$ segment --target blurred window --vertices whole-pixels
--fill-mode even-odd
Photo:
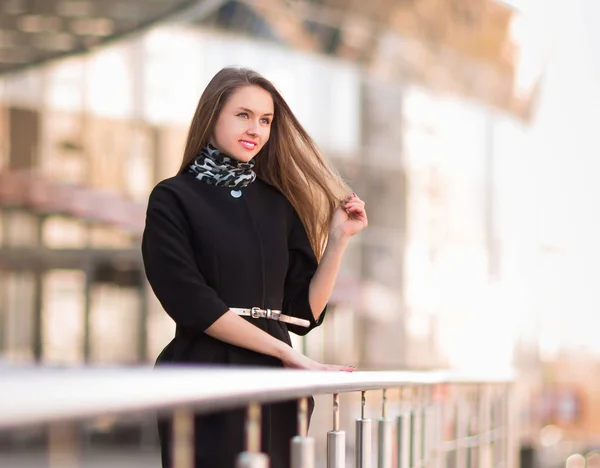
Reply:
[[[59,249],[63,248],[76,249],[82,249],[86,247],[87,243],[87,226],[80,220],[67,218],[59,216],[50,216],[44,220],[42,235],[43,235],[43,243],[45,247]]]
[[[33,273],[25,272],[0,271],[0,359],[12,362],[33,362],[34,322],[34,306],[35,284]]]
[[[46,111],[42,117],[44,130],[42,135],[43,141],[38,165],[42,172],[53,181],[75,184],[81,184],[86,182],[89,164],[86,152],[86,145],[84,129],[84,120],[81,114],[57,111]]]
[[[47,78],[46,89],[48,106],[53,109],[75,112],[82,112],[84,105],[84,89],[86,74],[87,58],[80,56],[75,57],[53,63],[47,67]]]
[[[130,137],[130,143],[131,147],[126,160],[124,169],[125,179],[125,189],[127,193],[133,200],[145,202],[152,187],[154,178],[154,166],[153,161],[154,149],[150,131],[145,128],[140,128],[131,132]]]
[[[17,247],[36,247],[38,243],[37,239],[38,233],[39,220],[36,216],[21,210],[6,210],[4,214],[5,231],[6,237],[4,240],[6,246]]]
[[[40,122],[40,116],[39,111],[19,108],[10,108],[10,126],[9,131],[10,145],[9,168],[17,170],[26,169],[32,169],[35,165],[39,142],[38,142]]]
[[[90,328],[91,362],[96,363],[137,363],[140,334],[139,326],[140,300],[140,291],[136,288],[108,282],[95,283],[91,289],[90,306]]]
[[[154,361],[163,349],[172,339],[175,333],[175,323],[171,318],[164,310],[147,282],[143,292],[146,296],[147,310],[147,343],[146,354],[150,361]],[[298,335],[291,334],[292,340]]]
[[[89,237],[89,247],[97,249],[125,249],[135,247],[132,238],[119,230],[109,226],[98,225],[90,226]]]
[[[85,273],[80,270],[50,270],[44,274],[43,279],[42,314],[43,318],[42,341],[43,358],[44,363],[61,364],[80,364],[83,360],[84,318],[85,298]]]

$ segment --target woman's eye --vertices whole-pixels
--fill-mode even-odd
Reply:
[[[244,112],[237,114],[238,117],[247,118],[248,118],[248,114]]]
[[[268,118],[263,118],[262,117],[261,122],[267,125],[271,122],[270,121]]]

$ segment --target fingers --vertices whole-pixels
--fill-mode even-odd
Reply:
[[[361,200],[350,200],[343,205],[346,206],[357,206],[363,208],[365,207],[365,202]]]
[[[364,201],[363,201],[354,193],[350,195],[350,196],[343,200],[342,204],[346,204],[350,202],[354,202],[357,201],[363,203],[364,206]]]
[[[330,365],[326,365],[326,370],[333,371],[353,372],[356,368],[353,366]]]
[[[363,202],[350,202],[345,208],[345,210],[348,215],[350,219],[362,221],[367,221],[367,217]]]
[[[347,197],[343,200],[342,199],[342,204],[344,204],[351,201],[363,201],[354,193],[353,193]]]
[[[365,202],[358,197],[354,192],[350,197],[343,201],[342,206],[345,211],[349,214],[365,215]]]
[[[332,371],[345,372],[353,372],[356,368],[353,366],[347,366],[327,364],[321,364],[315,361],[308,359],[307,358],[307,362],[299,363],[295,365],[291,364],[284,365],[284,367],[293,369],[304,370]]]
[[[346,205],[345,206],[346,211],[349,212],[364,212],[364,203],[355,202],[351,202]]]

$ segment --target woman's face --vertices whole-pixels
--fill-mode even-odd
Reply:
[[[269,139],[274,110],[273,100],[269,92],[258,86],[250,85],[236,89],[224,105],[216,122],[211,143],[224,153],[240,161],[248,162],[259,152]]]

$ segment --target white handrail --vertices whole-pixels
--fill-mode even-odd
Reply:
[[[226,408],[243,406],[250,402],[266,402],[297,398],[309,395],[338,393],[416,385],[451,384],[476,384],[481,383],[500,384],[513,382],[514,376],[509,372],[484,374],[453,371],[373,371],[353,373],[278,369],[189,367],[166,367],[154,369],[150,367],[98,368],[7,368],[0,370],[0,428],[14,427],[68,420],[78,420],[113,414],[168,410],[178,407],[188,407],[200,412],[209,412]]]

